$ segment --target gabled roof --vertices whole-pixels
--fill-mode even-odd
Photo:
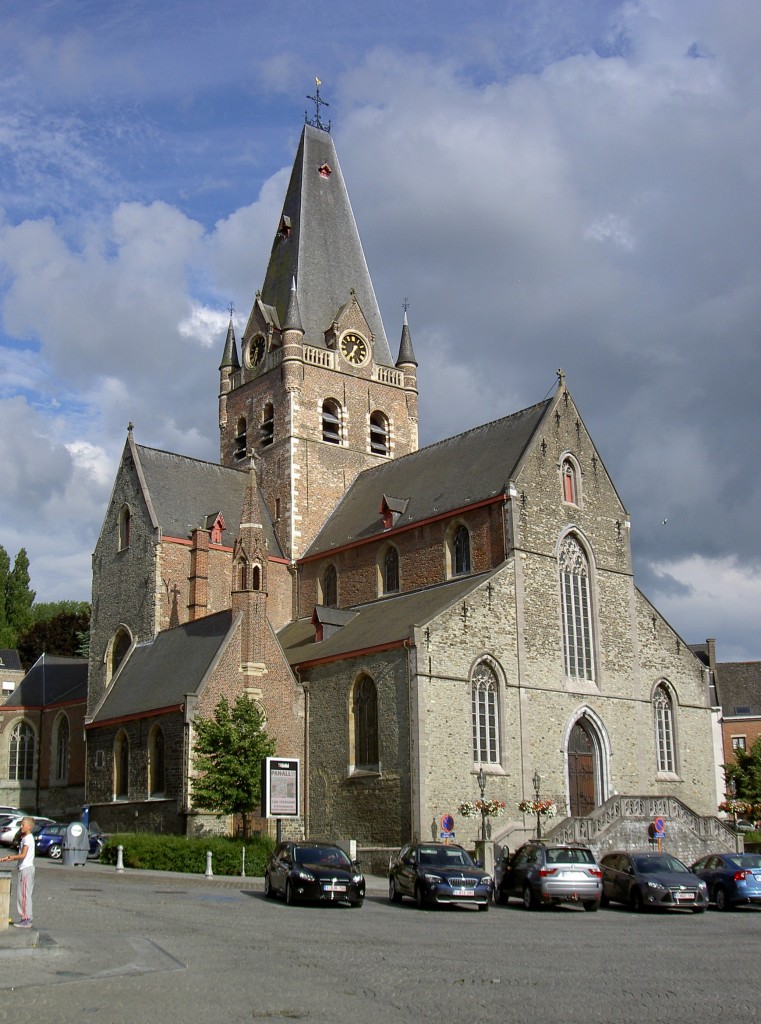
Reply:
[[[284,203],[280,225],[287,218],[288,230],[279,230],[274,240],[262,292],[262,302],[276,307],[280,323],[286,324],[292,281],[296,281],[298,306],[306,344],[325,348],[324,332],[329,330],[338,310],[350,300],[352,287],[373,335],[375,363],[391,366],[393,362],[350,202],[331,135],[310,125],[304,125]]]
[[[278,640],[291,666],[320,659],[329,659],[369,649],[400,643],[411,636],[413,627],[425,625],[446,609],[472,592],[503,567],[487,573],[460,578],[416,591],[385,598],[352,608],[353,618],[322,642],[315,642],[315,627],[311,618],[299,619],[285,626],[278,634]]]
[[[384,531],[380,509],[384,496],[393,495],[399,501],[407,501],[407,506],[395,524],[397,528],[486,500],[503,493],[552,400],[549,399],[529,408],[455,436],[379,466],[366,470],[358,476],[307,551],[305,557],[326,553],[337,546],[382,535]]]
[[[135,444],[135,449],[158,523],[164,535],[188,540],[194,528],[205,528],[209,515],[222,514],[226,527],[222,542],[231,548],[238,534],[248,475],[248,470],[242,471]],[[282,558],[282,551],[276,537],[263,497],[261,501],[263,524],[269,555]]]
[[[48,707],[58,704],[87,700],[88,659],[84,658],[70,658],[42,654],[3,705],[3,711],[13,707],[36,708]]]
[[[717,696],[724,716],[744,715],[753,717],[761,716],[761,661],[753,662],[727,663],[717,663],[715,673]]]
[[[196,693],[224,647],[233,624],[233,615],[229,609],[159,633],[154,639],[135,646],[91,720],[95,724],[183,704],[187,695]]]

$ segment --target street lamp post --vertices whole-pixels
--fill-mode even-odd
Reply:
[[[737,811],[735,801],[737,789],[735,778],[730,778],[727,782],[726,792],[731,803],[734,828],[735,851],[739,852],[739,835],[737,827]]]
[[[538,805],[540,798],[541,777],[538,772],[538,770],[535,770],[532,778],[535,794],[535,803]],[[537,839],[541,839],[541,815],[538,809],[536,814],[537,820]]]
[[[486,814],[484,800],[486,781],[486,776],[482,766],[481,766],[477,776],[477,780],[480,792],[481,804],[481,839],[484,843],[487,837],[486,834]]]

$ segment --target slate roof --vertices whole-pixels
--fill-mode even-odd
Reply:
[[[248,471],[238,470],[156,449],[135,445],[153,507],[163,534],[189,540],[193,529],[206,526],[208,516],[222,512],[226,527],[222,542],[231,547],[237,537],[248,475]],[[269,555],[283,558],[265,502],[260,493],[264,532]]]
[[[7,671],[23,671],[19,655],[18,650],[14,649],[0,649],[0,666]]]
[[[279,231],[275,238],[262,291],[262,303],[275,307],[279,323],[286,323],[292,280],[296,279],[298,306],[307,344],[325,348],[324,332],[329,329],[339,309],[349,301],[352,287],[373,335],[375,363],[391,366],[393,362],[350,202],[331,135],[310,125],[305,125],[300,141],[282,211],[283,217],[289,218],[290,228],[287,236]],[[331,169],[325,177],[318,170],[326,165]]]
[[[356,613],[348,623],[320,643],[315,642],[315,627],[310,618],[302,618],[287,625],[278,634],[278,639],[287,659],[292,666],[317,659],[337,657],[370,648],[401,641],[410,637],[413,626],[423,626],[451,605],[462,599],[499,571],[500,567],[487,573],[464,577],[431,587],[378,600],[365,605],[356,606],[350,610]]]
[[[153,640],[137,644],[120,670],[92,719],[94,724],[185,703],[185,695],[196,693],[206,674],[223,648],[233,623],[232,611],[226,610],[159,633]]]
[[[313,542],[305,557],[327,552],[332,548],[354,541],[382,535],[384,531],[380,509],[385,494],[400,500],[409,499],[405,510],[394,525],[400,527],[476,503],[503,493],[552,400],[548,399],[527,409],[439,442],[379,466],[366,470],[358,476]]]
[[[753,662],[727,663],[717,663],[715,673],[717,695],[725,717],[738,715],[761,716],[761,661]]]
[[[71,658],[48,655],[41,655],[3,705],[3,710],[13,707],[40,708],[67,702],[86,701],[87,695],[88,660],[84,658]]]

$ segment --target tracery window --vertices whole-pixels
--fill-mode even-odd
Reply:
[[[579,541],[572,535],[568,535],[562,543],[559,556],[564,667],[565,673],[568,677],[594,680],[592,620],[591,615],[589,569],[587,558]]]
[[[378,744],[378,714],[377,691],[375,683],[369,676],[363,675],[355,682],[353,699],[354,735],[355,747],[354,754],[355,768],[377,768],[379,763]]]
[[[661,683],[655,690],[653,698],[653,705],[655,724],[657,771],[667,773],[674,773],[676,769],[674,734],[674,715],[672,699],[666,686]]]
[[[471,563],[470,540],[469,532],[466,526],[460,525],[455,531],[452,543],[452,565],[453,575],[468,574],[471,570]]]
[[[26,722],[21,721],[13,728],[10,735],[9,752],[9,764],[8,777],[10,781],[31,781],[34,777],[35,747],[35,735],[31,726]]]
[[[471,695],[472,699],[472,721],[473,759],[475,763],[499,763],[499,745],[498,678],[493,668],[487,662],[481,661],[476,667],[472,675]]]
[[[399,556],[398,551],[395,547],[391,546],[386,551],[383,561],[383,593],[394,593],[399,591],[400,587],[400,577]]]

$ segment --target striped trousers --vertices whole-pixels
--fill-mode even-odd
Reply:
[[[19,868],[18,872],[17,887],[17,909],[19,916],[22,920],[32,920],[32,902],[35,874],[35,868],[34,865],[24,868]]]

